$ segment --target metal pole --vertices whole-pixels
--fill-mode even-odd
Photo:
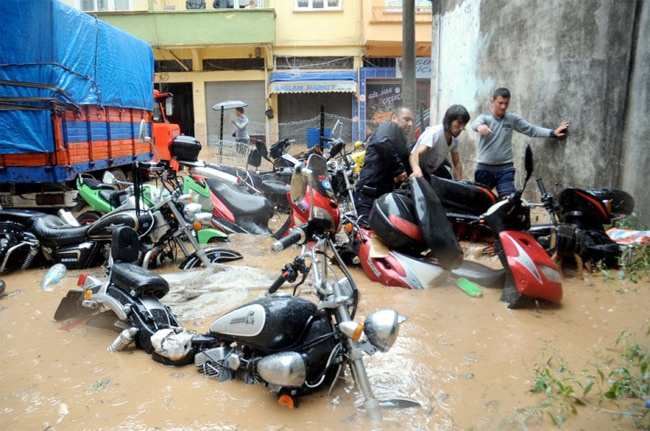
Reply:
[[[402,89],[403,105],[413,111],[414,115],[417,113],[417,107],[415,69],[415,11],[414,0],[402,0],[403,10],[403,30],[402,59],[403,63],[402,78]],[[411,140],[412,136],[408,138]]]

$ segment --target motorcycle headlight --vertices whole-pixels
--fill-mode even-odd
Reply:
[[[186,205],[192,202],[192,198],[191,194],[181,194],[179,197],[179,202],[184,205]]]
[[[366,319],[364,325],[364,332],[369,342],[379,350],[383,352],[387,352],[395,342],[399,332],[399,325],[406,320],[406,317],[391,309],[386,309],[373,312]]]
[[[333,225],[334,223],[331,215],[326,209],[316,206],[314,206],[313,213],[313,217],[316,218],[323,218],[329,220],[332,224]]]
[[[211,222],[212,218],[212,214],[210,213],[204,212],[200,212],[194,216],[194,220],[193,222],[194,224],[198,223],[202,227],[212,227],[212,223]]]
[[[196,203],[189,203],[184,205],[183,210],[183,215],[186,220],[191,223],[195,220],[196,215],[201,212],[202,208],[200,204]]]

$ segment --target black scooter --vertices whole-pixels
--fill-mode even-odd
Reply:
[[[589,268],[594,264],[600,263],[610,268],[616,267],[621,253],[619,245],[608,236],[604,228],[615,220],[631,214],[635,205],[633,197],[622,190],[608,189],[584,189],[573,187],[565,188],[555,197],[547,191],[541,177],[537,182],[542,202],[541,206],[546,210],[552,223],[532,226],[529,232],[547,251],[559,265],[566,257],[575,260],[579,275],[583,277],[582,270],[583,265]]]

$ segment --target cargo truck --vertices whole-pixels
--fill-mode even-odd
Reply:
[[[79,173],[128,172],[133,161],[148,161],[159,155],[169,158],[168,143],[180,133],[178,125],[170,124],[165,117],[165,102],[170,94],[153,92],[154,58],[149,44],[89,15],[55,0],[1,0],[0,13],[4,23],[0,28],[0,203],[3,207],[26,208],[71,208],[77,204],[74,180]],[[139,133],[142,120],[147,124],[147,136],[154,136],[154,144],[140,140]]]

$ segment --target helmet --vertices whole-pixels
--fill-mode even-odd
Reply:
[[[412,200],[408,197],[402,194],[393,192],[383,195],[374,201],[372,209],[369,216],[369,226],[375,233],[388,247],[410,253],[419,253],[423,251],[427,248],[423,240],[414,210]]]

